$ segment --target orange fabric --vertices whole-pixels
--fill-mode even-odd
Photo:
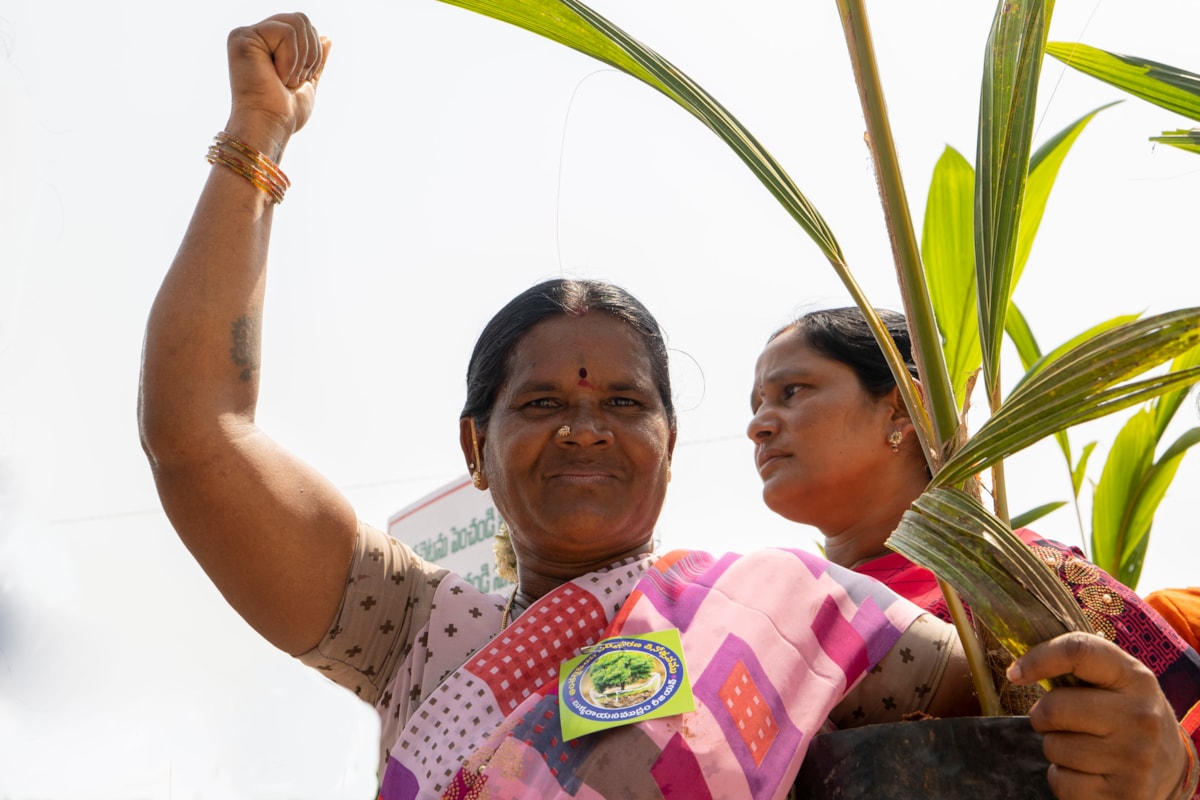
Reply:
[[[1192,648],[1200,651],[1200,587],[1188,587],[1157,590],[1147,595],[1145,599],[1189,644]]]

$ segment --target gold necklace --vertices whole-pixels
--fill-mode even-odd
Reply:
[[[510,619],[510,615],[519,586],[514,584],[514,588],[503,610],[500,630],[503,631],[509,623]]]

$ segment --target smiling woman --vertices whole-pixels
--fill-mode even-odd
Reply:
[[[790,787],[811,737],[825,724],[850,725],[909,712],[964,713],[976,708],[954,630],[876,583],[805,552],[779,549],[738,556],[688,551],[654,554],[654,530],[666,493],[676,432],[664,336],[651,314],[625,290],[601,282],[554,280],[532,287],[508,303],[484,329],[470,362],[459,436],[467,466],[509,525],[519,582],[507,600],[420,559],[411,549],[363,523],[334,484],[267,437],[257,422],[260,326],[239,322],[261,318],[272,218],[285,181],[277,164],[289,140],[308,120],[330,45],[303,14],[284,14],[232,32],[228,45],[233,110],[214,148],[213,167],[182,244],[153,305],[146,332],[140,398],[141,434],[164,508],[181,538],[231,605],[266,639],[371,703],[380,716],[380,796],[386,798],[491,797],[778,797]],[[581,701],[580,679],[599,648],[622,664],[648,653],[663,667],[614,709]]]
[[[534,287],[511,302],[482,334],[467,382],[480,388],[481,399],[470,399],[462,421],[462,446],[470,470],[480,476],[479,488],[488,488],[511,531],[522,592],[536,596],[563,579],[565,570],[604,566],[616,559],[649,551],[655,524],[663,503],[675,439],[674,412],[665,378],[665,346],[649,313],[625,293],[602,284],[552,283]],[[502,360],[508,372],[497,385],[490,385],[477,373],[484,346],[510,351]],[[540,320],[527,330],[509,319]],[[620,530],[620,539],[598,535]],[[638,328],[624,319],[639,320]]]

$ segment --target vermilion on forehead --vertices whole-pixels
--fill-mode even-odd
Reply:
[[[649,358],[644,344],[626,323],[615,319],[586,315],[582,317],[557,317],[540,322],[528,331],[516,345],[510,357],[509,376],[521,381],[523,377],[554,383],[569,376],[570,383],[585,388],[596,388],[597,383],[610,385],[606,377],[616,372],[624,373],[626,384],[631,380],[637,382],[651,377]]]

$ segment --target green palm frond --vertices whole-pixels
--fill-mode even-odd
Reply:
[[[962,410],[967,400],[967,388],[973,375],[979,370],[982,358],[979,336],[979,321],[974,268],[974,193],[975,171],[968,161],[955,149],[947,146],[935,166],[927,198],[922,237],[922,250],[924,266],[957,408]]]
[[[1092,512],[1091,548],[1093,561],[1131,588],[1136,588],[1140,575],[1155,513],[1188,450],[1200,441],[1200,428],[1192,428],[1184,433],[1156,459],[1155,455],[1168,426],[1187,394],[1187,390],[1177,390],[1163,395],[1128,420],[1118,434],[1111,448],[1095,490]],[[1184,353],[1172,362],[1171,372],[1180,372],[1200,366],[1200,346]]]
[[[1200,380],[1200,366],[1184,369],[1138,381],[1133,378],[1195,347],[1200,341],[1200,309],[1193,308],[1171,312],[1131,322],[1106,331],[1079,344],[1054,359],[1035,366],[1002,405],[934,479],[934,485],[953,485],[970,478],[989,466],[1055,432],[1106,415]]]
[[[1046,31],[1053,4],[1048,2],[1008,3],[999,3],[988,42],[981,95],[976,159],[975,260],[981,327],[981,344],[984,381],[993,409],[999,402],[1000,351],[1013,282],[1018,249],[1018,237],[1030,161],[1032,134],[1036,120],[1036,99]]]
[[[1008,527],[970,496],[956,489],[940,488],[926,491],[905,514],[900,525],[888,541],[888,546],[938,575],[956,588],[970,607],[974,617],[989,629],[1010,653],[1018,657],[1033,644],[1073,630],[1092,630],[1075,598],[1048,566],[1032,556],[1032,551]]]
[[[1158,136],[1150,137],[1151,141],[1168,145],[1187,152],[1200,153],[1200,129],[1181,129],[1173,131],[1167,131]]]
[[[1200,122],[1200,75],[1176,67],[1140,57],[1121,55],[1078,43],[1049,43],[1046,52],[1069,66],[1118,88],[1141,99]],[[1150,137],[1151,141],[1162,143],[1190,152],[1200,153],[1200,130],[1192,129],[1165,130],[1161,135]]]
[[[1144,58],[1117,54],[1079,43],[1052,42],[1046,45],[1046,53],[1071,67],[1146,101],[1200,122],[1200,75],[1182,69]]]
[[[877,65],[864,0],[837,0],[838,7],[867,128],[867,143],[872,157],[910,335],[913,355],[924,390],[924,406],[930,417],[937,449],[929,449],[927,440],[921,439],[930,468],[937,469],[945,454],[958,444],[960,423],[954,389],[941,343],[921,252],[913,223]]]
[[[1054,511],[1066,505],[1066,501],[1053,501],[1035,507],[1018,515],[1014,515],[1011,521],[1011,526],[1014,530],[1028,526],[1034,522],[1048,515]]]
[[[624,71],[664,94],[698,119],[726,142],[809,235],[831,262],[844,265],[845,261],[841,248],[827,223],[774,158],[734,116],[678,68],[584,4],[573,0],[441,0],[447,3],[503,21],[565,45]]]
[[[935,166],[927,200],[922,241],[925,269],[957,406],[963,408],[969,378],[979,369],[982,362],[975,280],[974,225],[974,169],[960,153],[948,146]],[[1011,290],[1015,289],[1026,264],[1060,168],[1075,142],[1099,112],[1114,104],[1110,103],[1095,109],[1064,128],[1038,148],[1031,158],[1027,185],[1019,226]],[[1011,304],[1005,322],[1007,333],[1021,351],[1023,345],[1033,344],[1032,335],[1024,319]]]

